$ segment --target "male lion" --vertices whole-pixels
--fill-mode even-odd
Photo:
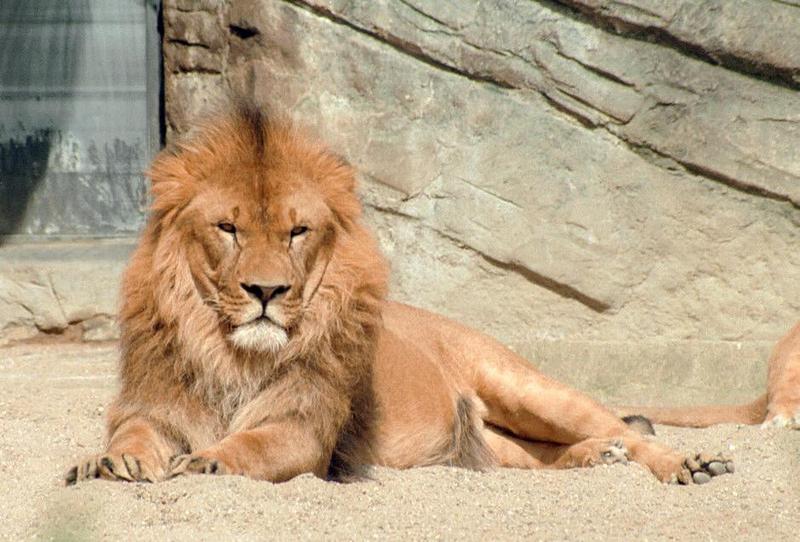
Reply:
[[[722,423],[762,424],[762,427],[786,427],[800,430],[800,323],[797,323],[774,347],[768,362],[768,371],[767,392],[749,403],[741,405],[681,407],[676,408],[654,407],[621,407],[616,409],[620,415],[631,412],[646,415],[658,423],[688,427],[705,427]]]
[[[540,374],[527,362],[488,337],[429,312],[385,300],[388,270],[371,234],[361,222],[353,168],[284,122],[269,122],[257,107],[244,102],[200,125],[199,131],[157,157],[151,167],[153,205],[151,215],[123,279],[121,388],[108,413],[107,451],[75,465],[65,477],[68,484],[91,478],[153,482],[184,474],[238,474],[279,483],[306,472],[333,479],[356,475],[359,466],[372,464],[400,468],[437,464],[470,467],[566,468],[632,460],[647,466],[660,481],[702,482],[733,467],[724,457],[684,455],[642,436],[594,400]]]

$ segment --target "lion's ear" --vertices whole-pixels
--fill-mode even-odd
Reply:
[[[325,185],[329,189],[328,200],[331,209],[345,228],[349,229],[349,224],[358,221],[361,215],[361,204],[357,195],[357,188],[356,171],[347,160],[338,155],[330,153],[328,157],[336,165],[329,169]]]
[[[188,204],[192,197],[193,191],[191,176],[187,170],[185,160],[180,150],[173,148],[168,148],[161,151],[156,157],[145,174],[151,181],[152,211],[158,213],[164,213],[181,208]]]

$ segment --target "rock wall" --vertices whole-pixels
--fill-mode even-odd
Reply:
[[[309,0],[165,0],[164,5],[165,94],[169,137],[186,129],[194,116],[229,87],[252,94],[312,129],[359,168],[367,214],[393,267],[392,297],[442,312],[486,331],[523,350],[542,340],[637,343],[644,341],[774,341],[800,316],[800,0],[483,0],[383,0],[370,2]]]

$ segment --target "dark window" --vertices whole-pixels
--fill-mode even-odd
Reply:
[[[146,189],[142,172],[159,147],[159,77],[160,65],[157,2],[140,0],[1,0],[0,5],[0,235],[15,234],[32,237],[111,236],[131,234],[142,225],[146,203]]]

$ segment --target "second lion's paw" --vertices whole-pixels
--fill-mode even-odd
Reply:
[[[763,428],[784,428],[800,430],[800,408],[793,409],[791,408],[785,408],[783,412],[773,413],[767,417],[761,426]]]

